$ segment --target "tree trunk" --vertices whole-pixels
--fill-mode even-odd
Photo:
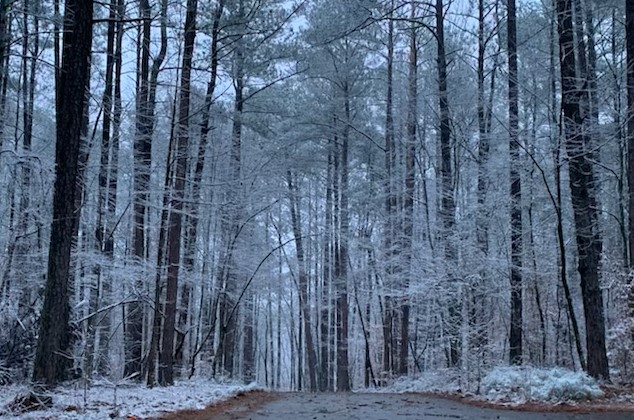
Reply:
[[[193,177],[193,182],[191,195],[192,199],[185,217],[186,240],[184,248],[184,269],[192,273],[195,264],[196,246],[198,236],[199,210],[201,198],[201,187],[210,130],[211,112],[217,80],[217,74],[219,59],[219,45],[220,21],[224,8],[225,0],[220,0],[215,12],[211,36],[211,73],[207,88],[200,126],[200,137]],[[184,301],[180,312],[178,325],[182,331],[186,328],[188,309]],[[185,283],[181,292],[184,299],[188,297],[191,291],[189,284]],[[177,361],[184,354],[180,351],[177,355]]]
[[[479,273],[479,281],[472,286],[472,296],[471,300],[470,321],[471,338],[469,342],[472,348],[472,354],[477,355],[479,364],[486,362],[483,357],[487,341],[486,296],[488,284],[486,267],[489,253],[489,212],[487,206],[487,199],[489,187],[489,172],[488,167],[490,148],[490,137],[492,114],[492,107],[490,103],[494,95],[497,64],[496,59],[490,75],[490,81],[489,104],[485,97],[485,60],[487,44],[491,38],[485,36],[485,20],[486,16],[484,0],[478,0],[478,44],[477,81],[478,90],[477,99],[478,133],[478,164],[476,226],[476,240],[481,259]]]
[[[461,311],[455,275],[455,265],[457,261],[457,252],[453,237],[455,225],[455,203],[453,185],[451,130],[448,96],[447,79],[447,64],[444,39],[444,11],[443,0],[437,0],[435,15],[436,19],[437,57],[437,66],[439,78],[440,142],[441,154],[441,167],[440,171],[441,185],[441,200],[440,217],[442,224],[442,236],[445,240],[445,263],[448,270],[447,274],[452,289],[448,298],[448,315],[446,336],[449,341],[449,353],[448,364],[452,367],[459,366],[461,358],[461,338],[460,334],[461,318]]]
[[[156,97],[159,73],[167,52],[167,0],[161,2],[160,49],[150,68],[149,60],[150,54],[151,26],[151,6],[147,0],[140,0],[140,8],[143,21],[141,37],[139,68],[137,75],[136,119],[134,146],[133,201],[133,219],[132,248],[133,256],[140,262],[146,261],[148,254],[146,247],[147,240],[145,233],[147,219],[146,212],[149,198],[151,158],[152,154],[152,137],[154,128]],[[143,358],[143,324],[145,307],[140,299],[128,305],[128,309],[126,325],[126,357],[125,376],[138,375],[139,380],[144,367]],[[137,279],[135,285],[138,293],[142,293],[144,286],[141,280]]]
[[[146,238],[145,234],[147,201],[149,197],[149,188],[151,157],[151,140],[152,124],[149,107],[149,85],[151,26],[151,7],[148,0],[140,0],[140,12],[142,21],[140,55],[139,61],[140,67],[137,71],[136,122],[136,130],[134,142],[133,209],[132,253],[139,264],[146,260]],[[143,330],[144,306],[139,299],[128,305],[126,324],[125,363],[124,376],[139,375],[143,369]],[[136,293],[141,295],[144,285],[139,277],[135,282]]]
[[[86,98],[85,92],[90,72],[90,61],[92,38],[93,0],[66,0],[65,10],[62,63],[58,100],[56,104],[57,115],[56,142],[56,177],[54,186],[53,209],[47,276],[33,375],[33,381],[53,385],[66,379],[68,369],[72,363],[69,352],[72,341],[72,333],[70,329],[69,278],[70,257],[76,216],[75,200],[80,142]]]
[[[584,99],[583,93],[576,84],[577,78],[574,48],[572,10],[571,0],[557,0],[557,11],[560,52],[560,62],[562,86],[562,108],[565,126],[566,148],[569,159],[570,185],[576,232],[576,240],[579,257],[578,268],[581,280],[581,287],[586,325],[587,370],[590,375],[598,379],[609,380],[609,374],[605,340],[605,330],[603,308],[603,297],[599,282],[599,265],[602,246],[598,231],[598,218],[595,197],[593,167],[589,153],[590,139],[583,129],[583,117],[580,105]]]
[[[320,335],[320,391],[323,392],[333,389],[331,380],[329,343],[331,336],[330,323],[331,295],[330,290],[332,286],[332,274],[333,276],[332,264],[333,201],[334,159],[335,148],[331,139],[328,144],[328,158],[326,180],[326,192],[325,203],[323,255],[323,276],[321,292]]]
[[[308,283],[308,276],[305,265],[303,240],[301,230],[301,210],[298,203],[299,198],[297,182],[293,182],[293,174],[288,170],[287,177],[287,183],[289,191],[291,223],[295,240],[299,277],[299,299],[300,309],[303,320],[305,346],[307,357],[310,391],[313,392],[317,391],[316,365],[317,361],[314,344],[312,330],[309,304]]]
[[[170,215],[168,227],[167,279],[164,312],[165,317],[163,325],[162,342],[160,356],[159,383],[164,386],[174,384],[174,341],[176,314],[176,303],[178,288],[180,257],[182,214],[185,189],[185,182],[188,154],[189,140],[190,97],[192,64],[196,31],[196,21],[198,0],[188,0],[187,4],[184,33],[184,52],[183,56],[177,128],[177,140],[175,161],[176,165],[174,173],[172,195],[170,202]]]
[[[410,33],[408,86],[407,137],[405,156],[405,179],[403,203],[403,229],[401,242],[403,255],[402,264],[402,278],[400,286],[400,291],[402,295],[400,308],[401,312],[401,326],[399,357],[399,375],[407,376],[408,371],[409,329],[409,315],[410,311],[409,292],[410,278],[412,274],[412,264],[414,221],[415,169],[418,107],[417,100],[418,91],[417,86],[418,67],[417,46],[417,36],[416,29],[412,28]],[[411,12],[410,17],[414,20],[416,13],[415,3],[411,2]]]
[[[383,336],[383,371],[387,374],[392,372],[392,344],[393,312],[391,295],[394,281],[394,250],[396,215],[396,199],[394,189],[395,144],[394,139],[393,94],[394,40],[394,22],[392,18],[394,6],[393,2],[391,2],[388,24],[387,55],[387,77],[385,140],[385,176],[384,187],[386,215],[384,225],[384,256],[385,276],[384,283],[384,301],[382,318]]]
[[[577,354],[582,368],[585,371],[585,364],[577,318],[575,313],[574,306],[568,282],[567,260],[565,243],[564,228],[564,223],[562,209],[562,191],[561,168],[562,164],[561,159],[562,140],[558,132],[558,122],[557,99],[556,72],[555,41],[554,27],[556,23],[554,21],[550,28],[549,56],[550,82],[550,100],[551,116],[549,120],[551,134],[554,138],[555,142],[553,146],[553,161],[555,185],[555,197],[551,198],[557,214],[557,228],[558,260],[559,276],[564,293],[567,305],[567,313],[570,320],[574,335]]]
[[[116,146],[111,138],[111,128],[113,121],[113,95],[115,72],[115,45],[118,26],[116,21],[123,18],[119,14],[121,0],[111,0],[109,7],[109,20],[107,30],[105,84],[102,102],[103,121],[100,154],[100,164],[98,178],[98,191],[97,220],[95,234],[95,247],[97,252],[103,253],[110,266],[113,262],[115,213],[116,208],[117,168],[118,140]],[[106,348],[99,345],[101,339],[107,337],[109,333],[108,315],[98,315],[100,319],[95,326],[93,318],[87,321],[89,326],[88,331],[92,330],[90,341],[94,348],[88,350],[86,368],[89,374],[99,371],[99,366],[103,364],[99,353]],[[110,281],[108,271],[97,265],[96,270],[97,286],[91,294],[91,313],[95,313],[99,308],[106,305],[109,297]]]
[[[168,229],[168,223],[170,219],[170,203],[172,195],[174,172],[173,157],[177,152],[175,149],[175,137],[177,134],[174,129],[174,125],[177,121],[176,109],[177,101],[174,98],[172,110],[172,118],[173,126],[170,132],[169,142],[167,156],[167,163],[164,180],[164,189],[159,230],[156,270],[155,276],[154,299],[153,317],[151,334],[147,357],[146,370],[147,376],[146,383],[149,388],[155,386],[157,364],[163,321],[165,315],[161,300],[163,292],[163,287],[162,277],[165,273],[164,267],[167,256],[166,254]]]
[[[628,241],[629,245],[628,260],[630,272],[634,269],[634,1],[626,0],[626,40],[627,62],[627,181],[629,190],[628,203],[629,215],[628,222]],[[630,274],[629,294],[628,299],[629,316],[634,318],[634,277]],[[632,339],[634,342],[634,332],[632,332]]]
[[[235,94],[230,152],[229,175],[229,185],[226,193],[226,209],[223,213],[222,228],[224,247],[219,274],[219,278],[222,285],[222,303],[220,309],[221,328],[218,342],[221,347],[219,360],[221,360],[226,373],[232,376],[234,368],[237,327],[238,311],[230,316],[232,309],[236,303],[238,289],[238,276],[235,258],[235,251],[240,230],[241,221],[244,210],[241,175],[242,171],[242,122],[244,106],[245,75],[244,70],[245,54],[242,35],[238,36],[233,56],[233,79]],[[245,11],[244,1],[240,0],[239,5],[238,20],[243,23]]]
[[[342,129],[342,139],[340,161],[339,210],[340,221],[339,230],[339,246],[335,253],[335,265],[337,329],[337,391],[342,392],[350,391],[351,387],[349,375],[349,341],[349,328],[348,315],[349,311],[347,282],[348,276],[348,246],[349,238],[348,189],[349,167],[348,152],[350,124],[351,120],[350,107],[350,95],[348,83],[344,82],[343,90],[344,102],[344,125]]]
[[[5,123],[4,117],[6,101],[6,87],[8,84],[8,75],[9,43],[11,37],[9,27],[9,13],[11,5],[11,0],[0,0],[0,96],[0,152],[3,148]]]
[[[515,0],[507,0],[508,14],[507,42],[509,67],[508,87],[509,111],[509,141],[510,187],[510,214],[511,236],[511,276],[510,281],[511,291],[510,308],[511,313],[509,343],[509,363],[516,365],[522,364],[523,325],[522,314],[523,295],[522,274],[522,212],[520,163],[518,127],[518,117],[519,111],[518,96],[516,28],[516,13]]]

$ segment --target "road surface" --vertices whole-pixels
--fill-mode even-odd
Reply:
[[[551,413],[543,413],[503,410],[476,407],[445,399],[414,394],[346,393],[272,393],[259,392],[247,394],[206,410],[173,413],[162,418],[169,420],[238,420],[242,419],[257,420],[269,419],[276,420],[312,420],[327,419],[360,420],[426,419],[433,420],[455,419],[478,420],[617,420],[634,419],[634,413]]]

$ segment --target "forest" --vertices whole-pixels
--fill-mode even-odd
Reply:
[[[0,385],[32,381],[52,386],[74,379],[124,379],[155,387],[195,376],[236,380],[282,390],[338,391],[383,386],[398,378],[444,369],[457,373],[466,384],[476,384],[495,366],[561,367],[583,371],[602,382],[632,383],[634,373],[634,0],[0,0]]]

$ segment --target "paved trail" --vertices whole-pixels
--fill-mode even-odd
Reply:
[[[258,420],[268,419],[279,420],[317,420],[321,419],[364,420],[423,419],[437,420],[450,419],[481,420],[619,420],[634,419],[634,413],[541,413],[521,412],[474,407],[449,400],[410,394],[349,394],[271,393],[258,393],[246,395],[215,407],[198,412],[176,413],[164,419],[201,420],[237,420],[241,419]]]

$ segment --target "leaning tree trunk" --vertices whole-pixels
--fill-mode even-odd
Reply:
[[[584,100],[584,93],[577,87],[577,78],[573,31],[572,8],[571,0],[557,0],[557,13],[560,53],[560,65],[562,88],[562,108],[565,127],[566,150],[569,158],[569,179],[576,232],[576,240],[579,257],[578,266],[580,277],[586,327],[587,372],[597,379],[609,379],[608,361],[606,352],[603,298],[599,280],[599,265],[602,246],[599,234],[598,219],[595,196],[592,157],[590,153],[590,138],[583,128],[583,118],[581,106]]]
[[[65,11],[62,62],[58,100],[56,104],[57,117],[56,136],[56,177],[54,185],[53,208],[47,276],[33,375],[33,381],[54,385],[66,379],[68,368],[73,364],[69,353],[72,336],[70,329],[69,278],[70,256],[76,217],[75,196],[79,168],[78,164],[84,111],[86,104],[85,88],[89,80],[92,39],[93,0],[66,0]]]

